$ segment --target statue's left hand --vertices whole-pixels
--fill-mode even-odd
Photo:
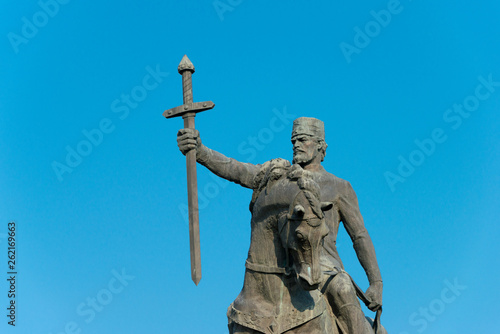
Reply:
[[[377,281],[370,285],[365,294],[370,303],[367,307],[372,311],[377,311],[382,305],[382,295],[383,285],[381,281]]]

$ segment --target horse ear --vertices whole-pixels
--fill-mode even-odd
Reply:
[[[321,208],[323,212],[324,210],[324,212],[329,210],[333,207],[333,203],[331,202],[321,202]]]
[[[294,207],[294,212],[295,214],[300,216],[304,215],[305,211],[304,207],[301,205],[299,204]]]

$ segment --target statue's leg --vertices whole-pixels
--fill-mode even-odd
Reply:
[[[346,273],[341,272],[337,274],[338,275],[325,277],[325,285],[322,289],[331,307],[333,312],[337,317],[342,326],[347,332],[346,334],[358,334],[373,333],[366,320],[362,310],[353,285],[350,278]]]

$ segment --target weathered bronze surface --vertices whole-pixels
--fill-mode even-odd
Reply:
[[[317,119],[302,117],[295,120],[292,128],[293,161],[274,159],[261,165],[239,162],[208,148],[202,144],[198,131],[188,127],[179,130],[177,139],[179,148],[186,156],[196,151],[196,161],[221,177],[253,190],[250,206],[251,217],[251,239],[242,291],[228,309],[229,333],[285,333],[289,334],[302,333],[314,334],[331,333],[359,334],[370,333],[387,333],[379,323],[382,304],[382,281],[373,245],[360,213],[356,195],[349,182],[345,181],[326,171],[321,165],[326,153],[325,131],[323,122]],[[367,275],[370,285],[365,294],[345,271],[336,248],[336,239],[341,221],[351,238],[358,258]],[[358,297],[373,311],[377,311],[375,322],[367,320],[362,312]]]
[[[194,282],[197,286],[201,278],[201,258],[200,245],[199,220],[197,182],[196,167],[196,150],[194,149],[186,154],[188,192],[189,220],[190,248],[191,262],[191,275]],[[192,74],[195,70],[194,66],[185,54],[178,67],[178,72],[182,75],[183,93],[183,105],[166,111],[162,114],[167,118],[182,116],[184,120],[184,128],[189,129],[195,129],[195,123],[194,119],[197,112],[212,109],[215,105],[212,101],[193,103],[192,80]]]

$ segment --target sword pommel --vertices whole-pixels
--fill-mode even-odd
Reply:
[[[188,55],[184,55],[179,65],[178,66],[178,71],[181,75],[184,71],[189,71],[192,73],[196,72],[195,71],[195,67],[194,66],[187,56]]]

